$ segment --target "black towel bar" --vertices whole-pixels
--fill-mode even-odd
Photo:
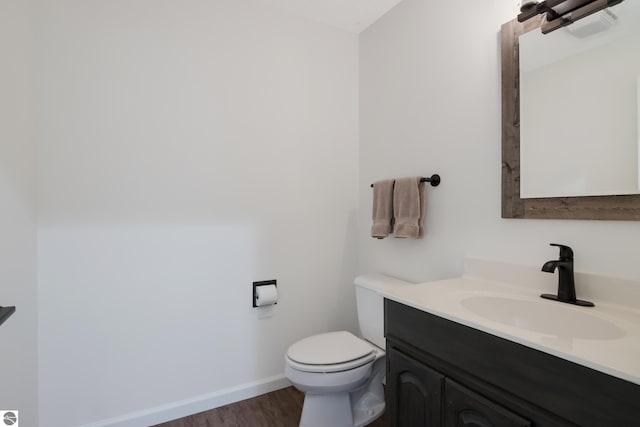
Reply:
[[[440,176],[438,174],[434,174],[430,177],[423,177],[419,180],[422,182],[428,182],[434,187],[438,186],[440,184],[441,180]],[[371,188],[375,185],[371,184]]]

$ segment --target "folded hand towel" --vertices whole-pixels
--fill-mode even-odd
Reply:
[[[395,222],[394,230],[395,237],[406,238],[418,238],[423,236],[423,185],[419,176],[417,177],[405,177],[396,179],[393,194],[393,207]]]
[[[381,239],[388,236],[392,228],[393,220],[393,208],[392,204],[393,200],[393,196],[394,180],[384,180],[373,183],[373,205],[372,214],[373,224],[371,228],[371,235],[372,237]]]

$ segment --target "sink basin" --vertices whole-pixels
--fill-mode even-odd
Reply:
[[[479,316],[491,321],[530,331],[561,337],[591,340],[611,340],[620,338],[625,335],[624,330],[607,320],[588,312],[589,308],[578,308],[564,304],[544,301],[535,301],[495,296],[475,296],[462,299],[460,303],[466,309]]]

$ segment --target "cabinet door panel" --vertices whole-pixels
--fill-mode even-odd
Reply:
[[[446,398],[445,415],[445,427],[529,427],[532,425],[530,421],[525,419],[518,415],[470,390],[448,379],[445,381],[445,394]]]
[[[402,353],[393,348],[388,350],[389,368],[387,379],[387,384],[390,390],[389,413],[392,427],[439,427],[441,423],[441,407],[444,378],[441,374],[429,368],[425,365]]]

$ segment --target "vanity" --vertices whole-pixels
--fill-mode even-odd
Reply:
[[[466,259],[463,277],[383,290],[387,360],[387,425],[394,427],[576,427],[640,427],[640,282],[576,272],[575,281],[578,297],[594,302],[596,307],[582,307],[540,298],[540,294],[557,294],[557,277],[541,272],[540,268]],[[630,166],[631,184],[606,189],[590,187],[587,183],[601,184],[608,173],[621,171],[622,160],[609,165],[599,162],[607,157],[601,153],[592,154],[577,170],[587,172],[565,175],[568,161],[578,157],[576,153],[586,151],[585,140],[574,131],[588,123],[609,122],[600,118],[602,111],[615,111],[616,119],[640,106],[640,78],[636,67],[617,66],[631,73],[630,81],[614,77],[599,85],[592,79],[580,86],[573,96],[569,96],[566,83],[576,83],[578,66],[567,67],[569,80],[552,90],[549,78],[542,90],[526,72],[542,73],[542,67],[521,67],[520,36],[537,31],[544,25],[542,15],[520,22],[512,20],[501,27],[502,85],[502,218],[527,219],[640,220],[640,183],[637,164]],[[637,38],[640,9],[637,1],[605,1],[597,3],[617,6],[592,17],[594,26],[613,16],[618,24],[611,26],[613,33],[629,27]],[[626,106],[603,107],[600,99],[584,106],[598,116],[591,120],[582,108],[597,88],[612,94],[610,82],[625,83]],[[630,132],[619,139],[632,146],[623,159],[637,161],[637,117],[631,117]],[[571,132],[538,155],[534,149],[559,131],[540,127],[549,122]],[[604,137],[596,137],[595,146],[609,154],[619,138],[606,130]],[[551,118],[530,113],[551,111],[549,106],[561,99],[576,102],[555,112]],[[550,175],[549,152],[559,159],[559,175]],[[636,37],[627,55],[639,62]],[[561,45],[565,33],[557,31],[550,45]],[[531,190],[523,181],[537,184],[550,177],[549,184]],[[543,173],[525,176],[538,161]],[[543,2],[522,2],[524,8],[538,8]],[[573,111],[581,111],[576,122],[566,121]],[[544,96],[541,102],[531,102],[531,94]],[[545,6],[561,6],[564,1],[553,1]],[[591,61],[613,67],[609,61]],[[553,71],[553,84],[561,75]],[[575,54],[586,52],[580,45]],[[555,270],[545,263],[547,273]]]
[[[408,286],[385,292],[385,331],[387,342],[387,414],[389,426],[471,426],[475,427],[556,426],[630,427],[640,425],[640,312],[621,304],[638,296],[639,288],[622,289],[628,284],[612,284],[607,291],[614,294],[612,301],[603,302],[597,296],[601,278],[576,277],[577,283],[586,283],[579,291],[595,300],[596,308],[577,307],[539,298],[539,294],[555,287],[552,275],[549,280],[537,268],[518,273],[516,267],[507,265],[499,267],[492,263],[478,260],[466,260],[464,277]],[[512,277],[501,277],[496,268],[511,269]],[[515,278],[522,278],[521,283],[514,284]]]

